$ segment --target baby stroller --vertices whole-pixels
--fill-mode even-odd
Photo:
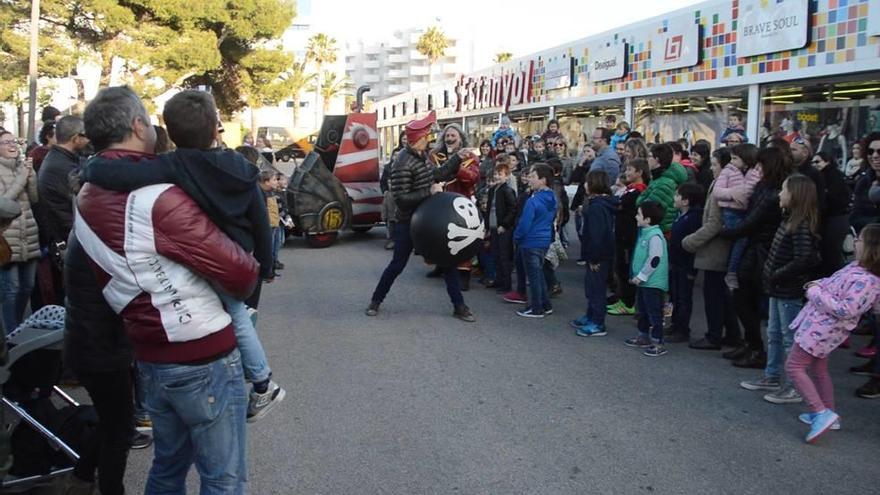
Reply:
[[[92,430],[98,422],[91,406],[82,406],[57,386],[61,373],[61,358],[64,328],[64,308],[59,306],[45,306],[32,315],[14,331],[7,336],[5,345],[0,350],[0,383],[2,390],[0,413],[0,493],[20,493],[39,486],[49,486],[72,471],[80,456],[72,445],[83,445],[84,437],[88,432],[81,426],[91,419]]]

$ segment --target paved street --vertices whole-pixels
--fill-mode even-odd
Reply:
[[[391,253],[382,249],[385,229],[378,227],[365,236],[346,234],[336,246],[321,250],[307,249],[302,239],[291,239],[282,253],[284,276],[263,290],[258,328],[276,379],[289,391],[286,401],[263,421],[249,427],[250,494],[437,494],[684,493],[700,494],[829,493],[876,493],[876,460],[880,455],[880,402],[854,398],[853,391],[865,378],[847,375],[846,367],[862,362],[845,349],[830,358],[844,430],[827,434],[816,447],[802,442],[808,428],[795,419],[803,407],[772,405],[737,385],[740,380],[757,377],[759,371],[734,369],[715,352],[689,350],[684,344],[672,345],[664,358],[649,358],[622,344],[634,331],[631,317],[609,318],[609,336],[591,339],[577,338],[566,322],[583,313],[582,269],[569,260],[560,272],[565,291],[554,303],[555,314],[541,321],[516,317],[514,308],[478,284],[464,296],[479,320],[473,325],[453,320],[442,280],[428,280],[422,258],[413,258],[375,319],[362,315],[369,296]],[[132,451],[126,480],[131,493],[142,493],[152,450]],[[702,299],[697,295],[694,331],[702,334]],[[191,473],[189,493],[196,493],[195,475]]]

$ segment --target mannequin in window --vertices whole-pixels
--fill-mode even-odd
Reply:
[[[782,132],[782,138],[790,144],[797,138],[801,137],[799,133],[795,128],[795,122],[787,117],[785,117],[780,124],[780,128]]]
[[[829,121],[818,146],[819,151],[827,153],[834,158],[839,163],[847,164],[847,143],[845,138],[841,132],[841,125],[837,122]]]

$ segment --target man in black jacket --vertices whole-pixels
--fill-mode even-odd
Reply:
[[[41,243],[48,247],[53,260],[53,274],[57,303],[62,305],[64,294],[59,266],[63,260],[64,252],[73,221],[72,196],[69,176],[80,168],[80,154],[90,143],[84,132],[84,125],[81,118],[73,116],[65,116],[57,122],[55,133],[57,143],[53,145],[43,160],[37,178],[39,201],[38,221],[41,233]]]
[[[368,316],[375,316],[396,278],[403,270],[413,249],[413,244],[410,234],[410,222],[412,215],[420,204],[431,195],[442,191],[442,185],[436,182],[453,180],[459,169],[462,161],[460,154],[451,155],[442,166],[436,167],[429,162],[425,152],[428,146],[428,138],[436,119],[434,112],[424,119],[411,121],[405,128],[408,144],[397,156],[388,182],[398,208],[398,216],[394,231],[394,244],[393,258],[384,271],[374,292],[370,303],[365,312]],[[464,321],[474,322],[475,318],[464,302],[461,292],[459,277],[456,270],[443,270],[448,294],[454,307],[454,316]]]

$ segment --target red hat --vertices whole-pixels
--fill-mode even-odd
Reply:
[[[430,134],[433,127],[436,123],[436,115],[434,111],[431,111],[425,118],[418,120],[414,120],[408,123],[405,127],[405,133],[408,141],[411,145],[421,138]]]

